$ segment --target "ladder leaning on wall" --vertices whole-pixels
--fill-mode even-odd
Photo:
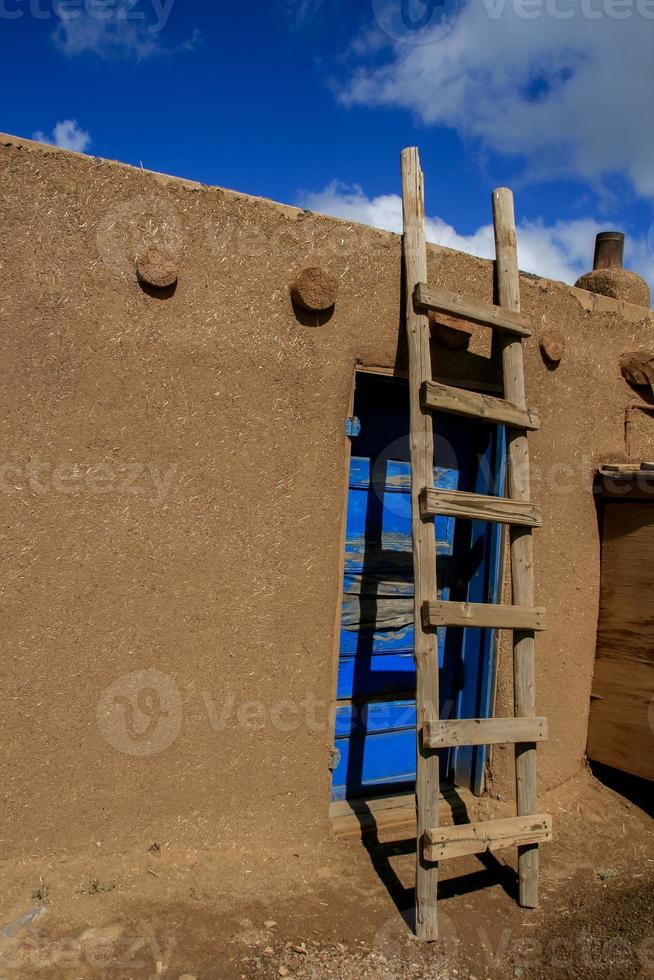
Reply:
[[[416,934],[425,942],[438,939],[437,892],[439,860],[518,846],[519,900],[523,908],[538,906],[538,844],[551,839],[551,818],[537,812],[536,744],[547,737],[547,719],[535,717],[534,633],[544,628],[544,609],[534,608],[533,553],[532,529],[541,525],[539,509],[530,502],[527,431],[540,427],[536,413],[526,407],[522,339],[531,335],[525,318],[521,316],[513,196],[505,187],[492,193],[499,306],[487,305],[428,287],[424,218],[424,180],[416,147],[402,152],[403,242],[410,390],[410,441],[412,480],[412,526],[415,591],[415,654],[417,677],[417,768],[416,791],[417,827]],[[439,720],[439,691],[437,631],[439,626],[513,629],[514,718]],[[437,601],[435,514],[509,524],[513,605],[487,605]],[[517,817],[439,828],[439,750],[461,745],[484,745],[515,743]],[[434,489],[434,468],[432,410],[470,416],[507,426],[509,498]],[[499,331],[506,400],[433,382],[428,312],[432,310],[460,317]]]

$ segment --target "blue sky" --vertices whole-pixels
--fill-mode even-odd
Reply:
[[[628,232],[628,261],[654,284],[654,262],[650,248],[654,195],[654,124],[651,96],[654,85],[654,0],[249,0],[206,3],[189,0],[0,0],[0,77],[3,93],[0,129],[154,169],[396,229],[400,228],[399,153],[404,145],[419,144],[426,178],[430,238],[480,255],[491,255],[490,190],[505,183],[515,189],[523,269],[571,281],[590,267],[595,231],[616,227]]]

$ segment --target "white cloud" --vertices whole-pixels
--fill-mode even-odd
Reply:
[[[299,26],[309,18],[317,13],[323,6],[324,0],[285,0],[285,6],[287,15],[291,18],[294,23]]]
[[[390,53],[383,67],[367,67],[361,41],[351,50],[363,64],[350,78],[340,96],[346,104],[404,107],[414,112],[423,123],[450,127],[501,154],[526,156],[529,177],[541,178],[570,174],[591,180],[618,173],[626,175],[641,194],[654,197],[654,129],[651,125],[651,92],[654,87],[654,2],[650,0],[467,0],[447,0],[447,9],[461,9],[450,31],[439,37],[438,21],[431,25],[437,39],[429,41],[429,30],[400,33],[399,0],[372,0],[377,22],[386,32],[375,31],[373,48],[383,35]],[[439,5],[432,6],[432,17],[439,18]]]
[[[606,223],[601,224],[591,217],[548,224],[541,221],[521,221],[518,230],[518,255],[520,268],[526,272],[568,283],[574,283],[578,277],[592,267],[594,240],[597,233],[606,229]],[[334,181],[320,192],[302,194],[301,207],[400,233],[402,229],[402,203],[400,195],[392,194],[369,198],[358,185],[350,186]],[[439,216],[426,217],[426,236],[428,241],[484,258],[494,258],[495,251],[493,228],[491,224],[481,226],[470,234],[461,234]],[[628,263],[654,286],[654,262],[647,241],[643,239],[628,239],[627,257]]]
[[[155,56],[193,50],[202,41],[201,32],[196,28],[187,40],[173,48],[166,46],[163,37],[163,30],[167,22],[172,4],[170,0],[153,3],[153,9],[158,12],[156,19],[146,17],[145,13],[126,4],[117,4],[112,8],[96,7],[89,1],[85,9],[77,11],[75,16],[62,17],[50,38],[57,48],[68,57],[89,53],[105,59],[125,59],[139,62]]]
[[[61,19],[52,35],[52,39],[56,47],[69,58],[86,53],[92,53],[103,58],[122,57],[141,61],[159,52],[160,40],[158,35],[149,32],[144,24],[111,18],[107,20],[94,18],[87,13],[81,13],[75,19]]]
[[[42,131],[34,131],[33,138],[38,141],[62,148],[84,153],[92,142],[90,134],[79,126],[76,120],[66,119],[55,124],[52,133],[48,136]]]

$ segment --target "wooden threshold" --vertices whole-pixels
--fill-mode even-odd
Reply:
[[[335,801],[330,804],[329,815],[334,835],[339,839],[348,840],[375,838],[398,839],[416,836],[416,806],[414,792],[365,799]],[[444,823],[467,818],[467,809],[478,799],[468,790],[442,786],[439,806],[439,815]]]

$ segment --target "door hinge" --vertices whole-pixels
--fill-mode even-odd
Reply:
[[[360,419],[357,417],[347,417],[345,424],[345,429],[347,437],[354,438],[359,436],[362,427]]]

